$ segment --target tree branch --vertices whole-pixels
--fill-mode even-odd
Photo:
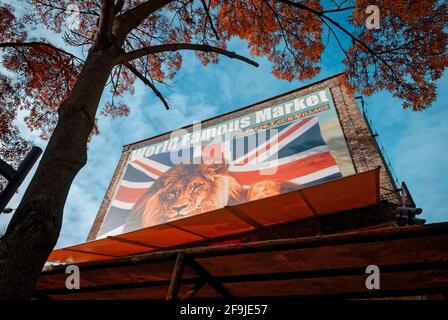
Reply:
[[[59,7],[52,4],[51,5],[51,1],[45,2],[37,0],[34,0],[35,3],[40,6],[49,8],[53,10],[57,10],[62,12],[66,12],[68,8],[64,7]],[[99,15],[97,12],[88,10],[79,10],[78,12],[81,14],[89,15],[93,15],[99,17]]]
[[[343,52],[346,58],[348,63],[350,63],[350,64],[355,71],[356,69],[356,67],[354,66],[352,61],[350,60],[347,52],[343,46],[337,34],[331,26],[326,20],[321,17],[319,17],[323,23],[327,26],[330,32],[328,33],[333,35],[335,38],[339,47]]]
[[[298,8],[307,11],[316,15],[328,21],[335,26],[340,30],[351,38],[355,42],[362,46],[370,53],[383,63],[383,64],[389,68],[393,75],[398,81],[398,77],[395,74],[395,72],[391,66],[384,60],[380,53],[377,52],[371,48],[365,43],[354,35],[352,33],[342,26],[336,21],[324,14],[324,11],[318,11],[300,3],[293,2],[289,0],[276,0],[278,1]]]
[[[216,39],[219,40],[219,39],[218,33],[213,23],[213,21],[210,13],[209,8],[205,2],[205,0],[201,0],[201,2],[208,18],[210,22],[210,26],[212,30],[215,35]]]
[[[349,6],[347,7],[340,8],[334,9],[332,9],[320,11],[322,14],[329,13],[340,12],[354,9],[357,7],[353,6]]]
[[[124,0],[117,0],[117,2],[115,4],[114,11],[114,15],[115,15],[119,14],[122,10],[124,5]]]
[[[116,62],[118,64],[130,61],[141,57],[147,55],[170,51],[189,50],[207,52],[215,52],[226,56],[230,58],[240,60],[256,67],[260,66],[257,62],[235,53],[227,50],[203,44],[178,43],[176,44],[170,44],[158,45],[147,47],[141,48],[124,54],[120,56]]]
[[[337,22],[331,18],[324,14],[329,11],[318,11],[300,3],[293,2],[289,0],[276,0],[278,1],[297,8],[307,11],[314,14],[327,20],[337,27],[339,29],[348,35],[354,41],[360,44],[365,47],[368,51],[374,54],[376,54],[376,52],[374,51],[362,41],[356,37],[349,31],[342,26]]]
[[[140,73],[132,64],[128,63],[124,63],[125,66],[138,78],[145,84],[152,89],[155,94],[157,95],[164,105],[167,110],[169,110],[169,106],[168,103],[161,93],[155,86],[152,82]]]
[[[0,48],[9,48],[28,47],[45,46],[67,55],[81,62],[85,62],[82,59],[66,51],[48,43],[42,42],[2,42],[4,43],[0,43]]]
[[[140,25],[140,23],[150,15],[173,1],[174,0],[149,0],[138,5],[132,9],[126,11],[122,14],[117,17],[113,29],[114,35],[119,39],[123,41],[126,35],[132,30]]]
[[[95,44],[100,46],[109,44],[112,32],[112,27],[114,19],[114,0],[101,0],[101,11]]]

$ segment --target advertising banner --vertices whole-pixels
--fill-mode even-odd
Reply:
[[[254,106],[220,118],[216,124],[203,126],[199,123],[186,130],[178,130],[171,133],[166,139],[148,140],[146,144],[131,151],[98,234],[98,238],[129,232],[229,206],[272,196],[355,173],[331,94],[328,88],[303,97],[286,96],[284,102],[262,108]]]

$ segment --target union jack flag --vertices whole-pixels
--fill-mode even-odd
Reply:
[[[313,116],[278,126],[273,130],[260,131],[234,138],[230,141],[200,147],[199,153],[202,157],[206,151],[208,156],[225,158],[228,165],[227,173],[233,176],[245,188],[259,181],[267,179],[267,175],[271,175],[270,179],[285,182],[290,182],[301,187],[341,177],[341,173],[322,136],[318,116]],[[121,233],[124,222],[134,205],[162,174],[176,165],[170,152],[164,152],[148,157],[141,156],[128,162],[123,175],[114,195],[99,233],[99,237]],[[198,155],[198,151],[191,149],[180,150],[191,155],[191,160]]]

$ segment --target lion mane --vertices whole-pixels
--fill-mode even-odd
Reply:
[[[252,201],[274,196],[283,193],[298,189],[299,185],[294,183],[274,180],[264,180],[255,183],[250,186],[247,191],[247,201]]]
[[[200,164],[180,164],[171,168],[157,179],[156,181],[140,199],[134,206],[130,214],[125,223],[124,230],[126,232],[167,222],[183,217],[194,215],[224,207],[224,206],[239,203],[244,200],[244,193],[241,186],[234,177],[225,173],[227,169],[227,165],[223,164],[211,164],[204,163]]]

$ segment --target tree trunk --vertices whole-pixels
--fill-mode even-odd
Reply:
[[[64,205],[72,182],[78,172],[85,164],[87,160],[87,141],[93,127],[96,112],[103,90],[114,64],[114,59],[118,54],[118,50],[114,46],[104,49],[92,48],[88,56],[81,73],[69,97],[62,105],[58,112],[59,118],[58,123],[52,135],[34,176],[0,243],[0,299],[30,299],[41,271],[58,238],[62,223]]]

